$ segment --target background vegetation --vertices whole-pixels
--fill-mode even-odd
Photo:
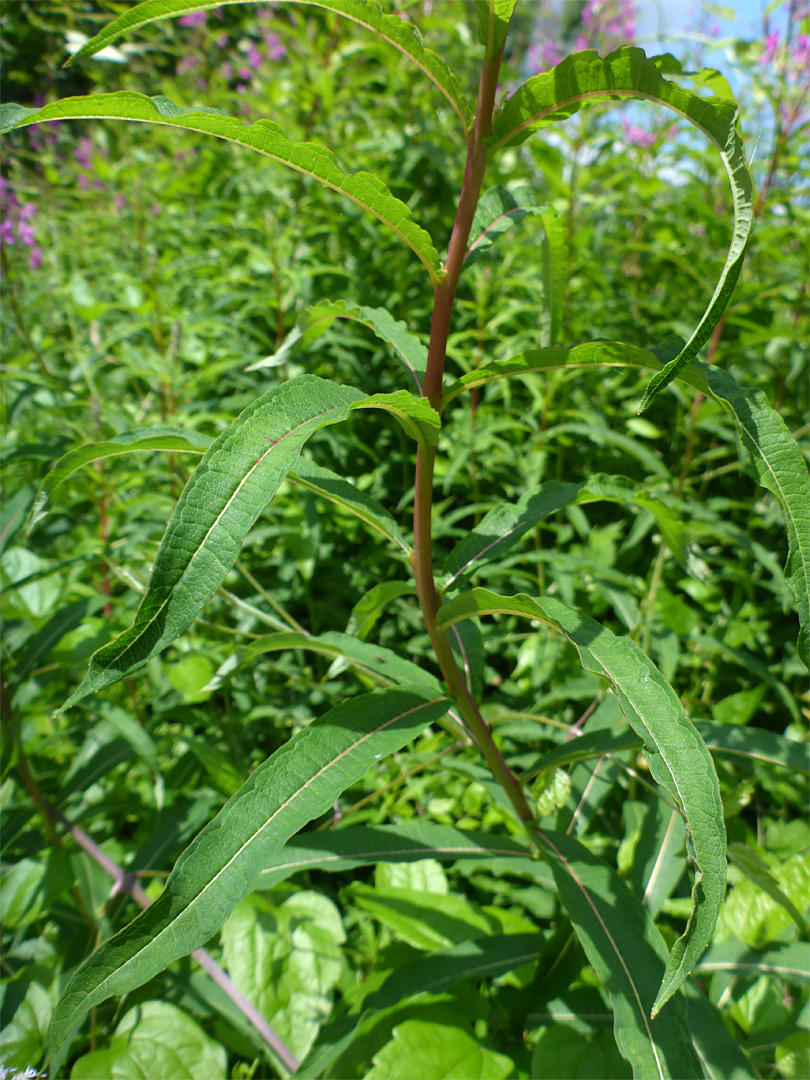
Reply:
[[[338,319],[305,350],[283,347],[305,307],[324,298],[386,308],[426,341],[432,300],[418,262],[348,201],[247,151],[171,128],[94,122],[40,125],[5,137],[2,180],[3,362],[3,723],[19,728],[25,759],[3,741],[3,1066],[37,1066],[52,1007],[68,974],[99,941],[130,921],[137,908],[62,825],[75,825],[155,898],[179,853],[264,759],[320,714],[373,683],[345,662],[298,649],[247,657],[248,643],[271,630],[348,631],[435,670],[404,557],[352,515],[293,482],[284,485],[248,536],[238,564],[195,625],[143,671],[55,718],[51,715],[82,679],[91,653],[131,623],[170,512],[198,458],[179,449],[90,461],[53,491],[49,511],[26,533],[26,517],[49,466],[71,449],[149,427],[216,437],[257,395],[303,371],[376,393],[401,386],[388,349],[361,323]],[[732,421],[716,402],[676,384],[637,416],[645,380],[629,369],[596,368],[508,379],[459,399],[446,414],[437,463],[436,550],[446,553],[493,507],[549,480],[581,482],[599,473],[621,474],[664,507],[658,518],[626,500],[571,505],[544,520],[481,578],[497,591],[555,595],[641,644],[674,687],[690,718],[778,735],[783,758],[716,757],[732,859],[716,943],[696,978],[744,1055],[734,1075],[797,1078],[810,1073],[806,904],[810,875],[807,805],[807,671],[797,655],[795,602],[783,577],[788,545],[780,505],[758,482]],[[429,862],[293,875],[250,894],[208,949],[300,1059],[332,1025],[427,949],[450,947],[488,931],[547,934],[546,956],[563,956],[554,978],[522,969],[491,981],[469,978],[377,1010],[326,1075],[344,1077],[451,1076],[438,1048],[487,1047],[483,1076],[629,1077],[614,1041],[610,1013],[550,886],[507,866]],[[31,104],[98,89],[130,89],[282,123],[289,138],[327,144],[347,168],[371,168],[434,237],[449,239],[466,149],[432,87],[382,42],[329,13],[292,4],[239,5],[146,26],[77,68],[60,69],[64,55],[125,7],[111,0],[20,0],[4,12],[2,99]],[[647,347],[675,333],[688,336],[713,290],[729,241],[730,193],[714,152],[660,109],[619,104],[585,112],[500,157],[487,177],[554,209],[567,268],[559,344],[609,339]],[[807,451],[808,12],[790,0],[750,39],[724,34],[723,10],[707,7],[679,54],[687,70],[710,48],[735,86],[756,192],[755,225],[741,281],[702,358],[763,392]],[[167,1030],[181,1062],[164,1076],[258,1077],[287,1073],[190,959],[119,1001],[97,1007],[51,1075],[124,1076],[122,1061],[151,1052]],[[568,737],[614,723],[604,686],[555,634],[505,617],[484,634],[485,713],[511,766],[527,778]],[[519,826],[474,752],[437,727],[368,773],[313,828],[429,822],[519,838]],[[540,218],[532,213],[463,275],[447,356],[454,376],[539,345],[545,303]],[[568,768],[557,810],[577,836],[633,883],[657,799],[642,757],[630,749]],[[362,411],[313,437],[304,455],[346,476],[409,527],[414,451],[397,426]],[[501,94],[572,49],[633,42],[632,5],[517,5]],[[422,1],[386,6],[414,23],[461,78],[476,79],[472,5]],[[655,913],[669,945],[680,932],[691,883],[676,859]]]

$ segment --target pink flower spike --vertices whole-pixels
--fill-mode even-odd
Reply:
[[[229,42],[229,36],[227,33],[223,33],[217,38],[215,43],[218,48],[222,49],[226,48]]]
[[[126,200],[123,195],[117,194],[114,199],[114,209],[117,211],[123,210],[127,204]]]
[[[30,253],[28,262],[30,268],[36,270],[41,268],[43,259],[42,256],[42,251],[40,247],[34,247]]]
[[[641,147],[647,147],[651,145],[656,141],[656,137],[653,133],[647,132],[638,126],[633,124],[624,117],[622,121],[622,126],[625,138],[628,143]]]
[[[252,69],[258,69],[261,65],[263,61],[262,55],[256,47],[252,43],[247,54],[248,63]]]
[[[207,11],[200,11],[198,12],[191,12],[181,16],[178,20],[178,24],[190,28],[204,26],[207,21]]]
[[[28,202],[21,207],[19,211],[19,217],[21,222],[29,222],[32,218],[36,216],[36,207],[34,203]]]
[[[247,89],[246,85],[240,82],[235,88],[237,93],[244,94]]]
[[[0,224],[0,242],[11,244],[15,243],[14,230],[13,222],[9,219],[5,219]]]
[[[35,237],[34,228],[31,224],[25,223],[20,223],[18,226],[17,235],[24,245],[31,247],[35,246]]]
[[[779,39],[779,33],[775,31],[766,36],[764,44],[763,52],[760,58],[760,65],[765,66],[771,63],[777,50]]]
[[[243,80],[248,81],[251,79],[252,73],[250,69],[246,67],[238,68],[238,76]]]
[[[589,48],[589,44],[588,40],[584,35],[580,34],[576,39],[574,43],[574,51],[581,51],[585,50]]]

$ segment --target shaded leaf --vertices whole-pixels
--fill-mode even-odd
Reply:
[[[51,1052],[58,1048],[94,1004],[138,987],[179,958],[204,945],[252,888],[253,880],[284,843],[307,822],[330,809],[341,792],[361,778],[375,762],[407,744],[427,725],[444,715],[450,702],[418,687],[376,691],[335,707],[298,733],[255,770],[243,788],[233,796],[179,858],[159,898],[119,933],[106,941],[75,971],[56,1006],[48,1038]]]
[[[712,938],[725,888],[725,831],[719,786],[711,757],[696,728],[685,715],[675,693],[649,658],[630,639],[617,637],[585,615],[549,597],[533,599],[523,594],[507,598],[476,588],[451,600],[440,609],[436,620],[441,629],[469,616],[501,613],[518,615],[547,622],[563,633],[576,647],[584,667],[610,680],[631,727],[641,736],[651,773],[682,810],[687,824],[687,850],[696,867],[692,898],[692,910],[684,933],[673,946],[653,1013],[657,1013],[681,985]]]
[[[227,116],[215,110],[199,108],[182,109],[163,96],[150,97],[129,91],[62,99],[39,109],[32,109],[13,104],[0,105],[0,134],[13,129],[51,120],[82,119],[120,119],[162,124],[207,134],[245,146],[292,168],[341,193],[388,225],[414,252],[422,262],[435,284],[440,280],[438,255],[429,235],[411,220],[411,212],[405,204],[393,196],[381,180],[367,172],[346,174],[330,151],[313,143],[292,143],[274,121],[260,120],[247,126],[239,119]]]
[[[397,420],[408,435],[422,447],[435,447],[438,442],[441,420],[438,412],[432,408],[427,398],[417,397],[405,390],[392,393],[372,395],[356,402],[351,408],[378,408],[391,413]]]
[[[470,241],[464,261],[469,265],[488,252],[499,237],[521,222],[527,215],[542,213],[544,208],[535,204],[534,190],[530,186],[513,191],[501,186],[490,189],[481,196],[478,202],[470,231]]]

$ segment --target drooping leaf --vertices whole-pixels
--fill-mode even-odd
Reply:
[[[251,889],[254,878],[286,841],[309,821],[328,810],[343,790],[358,780],[378,760],[407,744],[428,724],[443,716],[451,702],[419,687],[380,690],[337,706],[305,728],[256,769],[242,789],[233,796],[178,860],[159,898],[123,930],[103,943],[72,976],[56,1007],[49,1035],[51,1052],[58,1048],[94,1004],[138,987],[174,961],[204,945]]]
[[[534,860],[532,850],[509,838],[427,823],[404,823],[393,825],[362,825],[327,831],[306,833],[287,844],[268,862],[253,884],[254,889],[268,889],[295,873],[315,868],[335,872],[380,862],[390,863],[411,862],[431,858],[446,862],[465,860],[485,861],[495,858]]]
[[[403,596],[415,596],[415,587],[412,581],[394,580],[379,583],[373,587],[354,605],[347,628],[347,633],[354,635],[364,641],[382,613],[383,608],[394,599]]]
[[[427,398],[415,396],[407,391],[403,390],[387,394],[381,393],[365,397],[356,403],[352,408],[376,408],[391,413],[397,420],[408,435],[423,447],[436,447],[441,426],[441,420],[438,412],[432,408]]]
[[[675,994],[654,1019],[649,1019],[666,963],[666,945],[646,909],[611,868],[571,836],[536,829],[536,835],[554,873],[561,899],[589,960],[609,994],[614,1012],[614,1035],[621,1054],[632,1064],[635,1076],[647,1078],[702,1078],[703,1074],[690,1037],[682,994]]]
[[[656,393],[663,389],[696,354],[710,336],[724,310],[741,271],[745,250],[753,219],[753,189],[742,142],[737,128],[738,108],[733,100],[702,97],[663,79],[656,63],[646,58],[643,49],[625,46],[601,58],[593,49],[573,54],[548,71],[531,78],[511,96],[494,122],[490,154],[505,146],[520,143],[533,132],[569,117],[586,105],[629,97],[650,100],[671,109],[688,120],[712,141],[719,153],[730,182],[734,209],[732,237],[726,260],[712,298],[689,340],[680,352],[656,374],[648,386],[641,404],[642,412]]]
[[[679,988],[712,938],[725,888],[725,829],[718,781],[709,752],[693,724],[686,717],[676,695],[650,659],[630,639],[617,637],[588,617],[549,597],[534,599],[524,595],[504,597],[480,588],[453,598],[438,611],[437,623],[442,630],[456,621],[475,615],[505,613],[546,621],[565,635],[577,647],[583,667],[610,680],[630,725],[641,736],[652,775],[682,810],[687,826],[687,848],[696,868],[692,897],[693,907],[684,933],[673,946],[654,1009],[655,1015]]]
[[[422,394],[427,358],[427,349],[417,337],[409,331],[405,323],[396,319],[384,308],[372,308],[341,300],[332,301],[324,300],[309,306],[299,316],[295,326],[277,353],[249,366],[245,371],[252,371],[277,365],[282,355],[286,358],[295,354],[315,340],[331,326],[336,318],[352,319],[366,326],[391,347],[397,359],[406,371],[418,394]]]
[[[364,999],[362,1013],[337,1019],[321,1033],[320,1043],[301,1064],[294,1075],[297,1080],[319,1080],[350,1044],[359,1028],[376,1013],[421,994],[440,992],[462,979],[492,978],[536,960],[545,941],[542,934],[499,934],[464,942],[448,948],[437,950],[409,964],[404,965],[390,975],[379,989]]]
[[[409,208],[392,194],[380,179],[367,172],[346,174],[330,151],[313,143],[295,143],[288,139],[278,125],[268,120],[259,120],[247,127],[240,119],[227,116],[215,110],[199,108],[183,109],[161,96],[151,97],[128,91],[62,99],[37,110],[9,103],[0,107],[0,134],[14,129],[52,120],[81,119],[118,119],[161,124],[211,135],[247,147],[290,167],[340,193],[371,213],[390,228],[411,248],[427,269],[432,281],[437,284],[441,277],[437,252],[429,235],[412,221]]]
[[[405,541],[395,520],[381,505],[343,477],[304,458],[299,458],[294,471],[288,477],[291,482],[316,494],[341,507],[356,516],[372,529],[380,533],[409,557],[411,548]]]
[[[489,189],[480,197],[470,230],[470,240],[465,260],[468,265],[473,263],[490,250],[499,237],[518,224],[528,215],[542,213],[543,207],[536,205],[534,191],[531,187],[526,187],[513,191],[500,186]]]
[[[758,481],[777,498],[785,517],[789,545],[785,573],[786,580],[796,599],[801,627],[798,643],[799,656],[810,669],[810,476],[800,449],[783,420],[770,404],[762,391],[740,387],[730,374],[710,366],[705,371],[712,396],[734,417],[738,425],[743,443],[750,454]]]
[[[465,128],[470,110],[454,74],[438,55],[423,46],[419,32],[411,23],[400,20],[396,14],[385,14],[376,0],[293,0],[297,3],[308,4],[333,11],[347,18],[356,24],[376,33],[415,63],[443,94]],[[191,11],[202,11],[228,4],[253,2],[260,4],[263,0],[145,0],[106,26],[67,61],[65,67],[98,52],[127,32],[157,20],[178,16]]]
[[[255,401],[223,432],[206,453],[180,496],[157,554],[148,591],[140,605],[133,626],[94,654],[84,679],[64,705],[63,709],[142,666],[186,629],[226,577],[238,555],[245,536],[296,461],[302,445],[315,430],[346,419],[351,405],[364,396],[359,392],[307,374],[271,390]]]
[[[122,433],[111,440],[86,444],[68,452],[59,459],[45,477],[40,487],[30,514],[28,531],[47,513],[47,505],[54,490],[72,473],[90,462],[133,452],[159,450],[188,452],[202,454],[214,441],[209,437],[195,432],[169,428],[154,428]]]

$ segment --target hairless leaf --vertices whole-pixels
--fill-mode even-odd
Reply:
[[[711,945],[695,969],[707,973],[725,970],[747,976],[772,975],[787,982],[810,984],[810,955],[805,942],[782,943],[776,942],[761,951],[739,941],[728,941]]]
[[[542,213],[545,208],[536,204],[533,188],[524,188],[513,191],[501,186],[490,189],[482,195],[477,205],[470,231],[470,241],[464,261],[469,265],[489,250],[500,236],[518,224],[527,216]]]
[[[182,451],[201,454],[209,447],[212,441],[210,437],[195,432],[169,428],[154,428],[122,433],[111,440],[83,445],[63,455],[46,475],[38,492],[30,514],[28,527],[29,531],[47,512],[47,505],[53,491],[73,472],[92,461],[139,451],[163,450],[168,451]]]
[[[371,395],[356,402],[351,408],[376,408],[391,413],[397,420],[408,435],[422,447],[433,447],[437,445],[441,422],[439,414],[432,407],[427,398],[415,396],[407,391],[402,390],[392,393]]]
[[[655,1016],[685,980],[711,939],[725,890],[725,831],[719,785],[711,757],[697,730],[684,713],[677,696],[649,658],[630,639],[617,637],[588,617],[549,597],[534,599],[522,594],[507,598],[483,589],[474,589],[451,600],[440,609],[436,621],[443,630],[460,619],[487,614],[512,614],[544,621],[563,633],[577,647],[583,667],[610,680],[631,727],[640,735],[653,777],[668,792],[684,814],[687,830],[687,848],[696,868],[692,897],[693,906],[684,934],[674,943],[653,1010]]]
[[[377,691],[337,706],[297,734],[260,766],[179,858],[159,898],[119,933],[101,944],[71,977],[54,1011],[48,1040],[51,1055],[95,1004],[142,985],[177,959],[204,945],[250,890],[254,879],[281,846],[301,827],[330,808],[340,793],[357,780],[379,759],[401,748],[448,710],[449,700],[419,686]]]
[[[149,587],[131,628],[94,654],[82,683],[62,707],[66,709],[89,694],[138,669],[184,631],[224,580],[239,553],[243,539],[294,464],[305,440],[319,428],[345,420],[351,406],[364,396],[359,392],[306,374],[266,393],[240,414],[207,451],[180,496],[157,554]]]
[[[417,337],[409,331],[405,323],[394,319],[385,308],[371,308],[342,300],[334,301],[325,300],[309,306],[299,316],[295,327],[276,354],[251,365],[244,370],[251,371],[277,365],[283,352],[285,357],[293,355],[316,339],[330,327],[337,317],[356,321],[368,327],[392,348],[396,357],[407,373],[418,393],[422,394],[427,356],[427,349]]]
[[[585,106],[625,98],[642,98],[662,105],[685,117],[714,143],[729,177],[734,209],[731,244],[714,293],[692,336],[679,353],[656,374],[648,386],[641,404],[642,412],[654,395],[664,388],[696,354],[707,340],[723,312],[741,271],[746,245],[753,219],[753,190],[737,125],[738,111],[735,101],[721,98],[703,98],[663,78],[656,64],[639,48],[625,46],[602,58],[593,50],[572,54],[546,73],[532,77],[509,98],[493,125],[490,152],[521,142],[534,132],[571,116]]]
[[[478,18],[478,41],[485,46],[488,57],[494,55],[502,48],[508,31],[509,25],[517,0],[475,0],[475,7]]]
[[[409,208],[392,194],[380,179],[368,172],[344,173],[332,152],[313,143],[295,143],[285,136],[281,128],[270,120],[259,120],[247,126],[242,120],[227,116],[215,110],[199,108],[188,109],[180,108],[164,97],[151,97],[128,91],[62,99],[39,109],[30,109],[14,104],[0,105],[0,134],[17,128],[55,120],[98,118],[129,120],[166,125],[207,134],[247,147],[290,167],[340,193],[371,213],[395,232],[415,253],[425,266],[434,284],[441,279],[438,256],[429,234],[412,221]]]
[[[377,0],[293,0],[293,2],[315,6],[332,11],[377,34],[415,63],[443,94],[465,127],[471,110],[462,93],[455,75],[438,55],[423,46],[419,32],[411,23],[402,21],[396,13],[385,14]],[[261,3],[263,0],[145,0],[114,20],[88,41],[66,63],[66,67],[98,52],[127,32],[158,20],[237,3]]]
[[[614,1015],[614,1033],[619,1051],[632,1064],[635,1077],[678,1080],[703,1077],[686,1022],[683,997],[677,994],[654,1021],[649,1016],[666,961],[666,945],[648,912],[615,871],[574,838],[567,835],[537,830],[535,834],[552,868],[562,902],[589,959],[611,997]]]

